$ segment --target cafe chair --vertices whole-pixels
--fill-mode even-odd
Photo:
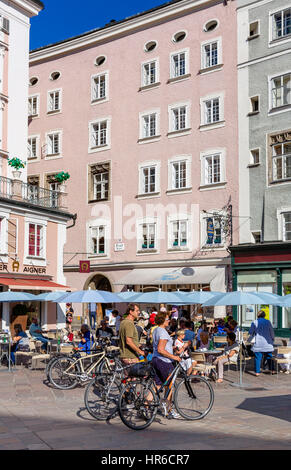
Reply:
[[[216,366],[213,365],[206,362],[206,357],[204,353],[196,352],[191,352],[191,356],[192,360],[197,362],[197,363],[193,368],[193,370],[197,370],[195,371],[206,373],[204,374],[209,375],[212,370],[216,370]]]
[[[279,366],[279,364],[291,364],[291,347],[284,346],[282,347],[278,347],[275,351],[276,354],[274,355],[272,359],[273,361],[276,365],[277,378],[278,378]],[[286,355],[290,356],[288,358],[284,357],[281,356]]]

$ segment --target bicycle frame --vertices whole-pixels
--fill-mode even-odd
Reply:
[[[80,357],[64,371],[64,374],[66,374],[70,376],[77,377],[86,375],[88,377],[89,375],[95,367],[99,365],[102,361],[104,358],[107,362],[109,360],[108,359],[106,355],[106,351],[103,350],[103,351],[91,354],[87,354],[86,356]],[[91,360],[93,357],[97,357],[99,356],[98,360],[92,362],[91,366],[90,366],[85,369],[83,364],[85,360],[90,358]],[[80,368],[81,373],[79,374],[73,373],[75,372],[70,372],[78,363]]]

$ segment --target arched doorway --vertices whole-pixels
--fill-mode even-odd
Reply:
[[[108,278],[102,274],[94,274],[89,277],[86,281],[84,285],[84,290],[92,289],[93,290],[100,290],[112,292],[112,287],[110,282]],[[96,320],[98,325],[105,315],[105,311],[107,308],[111,308],[111,304],[97,304],[97,309]],[[85,311],[84,309],[84,314],[88,316],[89,323],[90,325],[90,315],[88,309],[84,305]]]

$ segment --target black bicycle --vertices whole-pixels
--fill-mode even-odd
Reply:
[[[214,401],[214,392],[212,386],[205,378],[200,376],[188,375],[179,362],[178,363],[164,384],[158,389],[154,380],[155,372],[151,363],[144,363],[136,364],[129,370],[129,375],[133,376],[123,386],[120,392],[119,401],[119,414],[122,421],[125,425],[134,430],[141,430],[147,428],[154,421],[159,407],[162,407],[170,403],[169,399],[173,392],[173,402],[178,413],[187,420],[198,420],[203,418],[211,411]],[[164,391],[164,397],[161,396]]]

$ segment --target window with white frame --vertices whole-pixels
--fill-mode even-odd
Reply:
[[[145,114],[141,116],[141,124],[140,137],[142,138],[146,138],[153,137],[157,136],[158,118],[158,116],[156,112],[149,114]]]
[[[92,93],[91,97],[92,101],[94,101],[104,99],[107,97],[107,75],[105,74],[99,74],[101,75],[94,76],[92,79]]]
[[[48,111],[49,113],[52,112],[60,111],[61,107],[61,95],[60,90],[56,90],[54,91],[48,92]]]
[[[53,133],[47,134],[47,156],[59,155],[61,151],[61,135],[59,132],[55,132]]]
[[[291,105],[291,73],[281,75],[271,79],[271,106],[273,109],[279,107],[286,105]]]
[[[43,255],[43,235],[44,227],[41,225],[33,223],[29,223],[28,230],[28,234],[29,238],[28,243],[28,254],[29,256],[38,257],[42,257]]]
[[[182,189],[187,187],[187,162],[186,160],[183,160],[179,161],[175,161],[170,163],[171,167],[171,180],[172,184],[171,185],[171,189]]]
[[[283,218],[283,240],[286,241],[291,241],[291,212],[287,212],[282,214]]]
[[[89,193],[89,201],[103,201],[109,199],[109,193],[110,171],[110,162],[103,162],[105,163],[100,163],[89,166],[89,187],[88,185]]]
[[[188,220],[170,220],[169,223],[169,238],[170,236],[169,244],[169,248],[172,249],[183,249],[187,248],[188,244]]]
[[[223,244],[223,230],[222,217],[218,216],[213,216],[209,217],[204,218],[204,231],[205,229],[204,238],[205,242],[204,245],[208,247],[213,246],[211,247],[219,246]]]
[[[54,181],[49,183],[50,197],[50,207],[55,208],[56,208],[59,206],[60,188],[60,183],[56,181]]]
[[[107,171],[103,172],[97,173],[93,175],[94,180],[93,185],[94,196],[94,200],[107,200],[108,198],[109,178],[109,171]]]
[[[273,180],[275,181],[284,179],[291,178],[291,142],[287,142],[283,143],[279,143],[272,146],[272,151],[273,173]]]
[[[148,166],[140,168],[141,176],[141,194],[147,194],[154,193],[156,192],[157,178],[157,166]]]
[[[38,96],[33,96],[28,98],[28,115],[31,117],[38,116],[39,112],[39,100]]]
[[[219,64],[219,46],[218,41],[214,41],[212,42],[207,44],[203,44],[202,47],[202,68],[208,68],[213,67]]]
[[[37,158],[38,154],[37,156],[38,147],[37,142],[37,137],[29,137],[28,140],[28,159],[33,159]]]
[[[142,250],[146,250],[155,249],[157,248],[156,229],[156,223],[143,223],[141,226],[141,234],[140,245],[139,249]]]
[[[105,225],[98,225],[100,226],[90,227],[90,253],[93,255],[105,255],[106,253],[106,245],[105,236],[106,230]]]
[[[184,51],[180,52],[171,54],[171,72],[170,77],[173,78],[177,78],[186,75],[188,72],[188,56],[187,51]]]
[[[169,131],[172,132],[178,131],[182,131],[188,128],[189,126],[188,122],[189,118],[188,113],[188,108],[187,104],[182,106],[174,107],[170,109],[170,127]]]
[[[272,15],[272,40],[280,39],[285,37],[291,35],[291,7],[284,9],[273,14]]]
[[[91,148],[93,148],[108,145],[108,120],[104,120],[93,123],[91,123],[90,128],[90,144]]]
[[[39,199],[39,177],[37,176],[28,176],[27,182],[28,182],[27,188],[27,192],[28,200],[32,202],[38,201]]]
[[[146,86],[151,85],[157,83],[158,79],[157,60],[142,64],[142,86]]]
[[[204,103],[204,123],[206,124],[210,124],[221,121],[220,120],[220,99],[218,98],[212,98],[214,99],[206,100]]]
[[[203,184],[206,184],[205,185],[218,183],[222,181],[222,173],[221,156],[220,152],[215,154],[209,155],[205,155],[202,160],[203,164]]]

